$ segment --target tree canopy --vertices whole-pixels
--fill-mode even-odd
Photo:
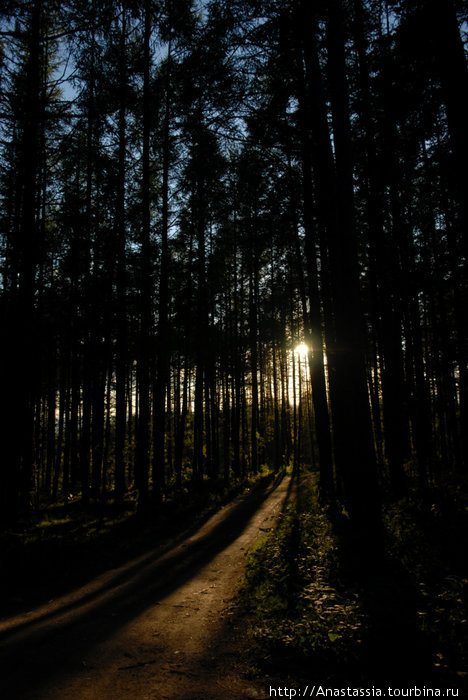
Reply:
[[[124,500],[128,491],[136,491],[139,511],[153,510],[166,495],[292,463],[319,471],[322,498],[341,501],[358,527],[378,526],[381,493],[401,496],[412,482],[422,489],[464,469],[467,461],[467,171],[468,77],[464,43],[465,9],[455,0],[321,0],[235,0],[143,0],[139,3],[38,0],[11,0],[2,6],[0,21],[0,226],[1,428],[0,515],[9,524],[41,499]],[[308,354],[294,350],[305,342]]]

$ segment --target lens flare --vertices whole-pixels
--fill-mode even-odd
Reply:
[[[308,356],[308,352],[309,350],[307,345],[305,344],[301,344],[295,347],[295,353],[299,355],[301,359],[305,358]]]

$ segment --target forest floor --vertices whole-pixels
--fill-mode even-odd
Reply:
[[[249,656],[251,641],[247,638],[248,622],[244,608],[238,604],[239,580],[245,570],[245,553],[264,530],[269,530],[294,494],[290,479],[286,478],[238,497],[207,520],[196,532],[160,545],[156,549],[101,575],[78,589],[34,609],[0,621],[0,697],[5,700],[114,700],[130,698],[138,700],[183,700],[270,697],[267,681],[252,680],[255,675],[249,674]]]
[[[320,505],[313,473],[294,477],[268,476],[223,507],[201,513],[189,529],[159,540],[138,539],[138,523],[131,521],[122,529],[109,533],[109,543],[121,542],[121,558],[113,547],[105,558],[106,532],[103,541],[89,537],[88,566],[80,537],[75,548],[62,550],[63,580],[57,581],[38,571],[36,576],[27,555],[32,552],[35,567],[42,550],[45,568],[58,557],[53,540],[35,541],[23,558],[30,567],[9,576],[17,595],[0,620],[0,700],[228,700],[282,697],[321,697],[309,691],[338,688],[382,689],[380,697],[389,697],[388,688],[442,689],[437,697],[450,697],[449,689],[459,689],[459,698],[468,696],[467,604],[468,576],[465,545],[468,534],[468,498],[449,489],[433,489],[424,502],[414,495],[384,507],[385,557],[367,562],[364,575],[343,514]],[[97,553],[103,560],[96,576]],[[134,536],[133,558],[127,557]],[[154,544],[143,551],[142,543],[150,541]],[[75,572],[69,566],[76,555]]]

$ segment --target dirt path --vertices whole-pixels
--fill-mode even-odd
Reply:
[[[178,544],[170,543],[102,576],[74,593],[30,613],[0,623],[1,700],[118,700],[129,698],[137,700],[185,700],[265,697],[265,688],[255,687],[242,676],[241,654],[243,641],[239,636],[234,597],[245,565],[244,553],[261,533],[261,529],[270,527],[290,496],[290,480],[286,479],[278,485],[240,497],[214,515],[195,533]]]

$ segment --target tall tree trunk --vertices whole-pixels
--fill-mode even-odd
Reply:
[[[154,389],[153,432],[154,447],[152,471],[153,487],[153,494],[157,500],[161,499],[165,484],[165,405],[166,391],[169,375],[169,325],[168,321],[169,289],[169,258],[168,235],[169,197],[169,160],[170,152],[169,135],[171,112],[171,41],[169,40],[167,56],[166,75],[166,94],[163,131],[163,171],[162,194],[161,248],[159,293],[159,306],[156,380]]]
[[[253,268],[251,271],[249,279],[249,317],[250,339],[250,359],[251,381],[251,469],[253,473],[257,473],[258,469],[258,360],[257,337],[258,333],[257,316],[257,306],[258,280],[257,259],[255,247],[255,242],[252,249]]]
[[[380,522],[379,502],[377,492],[376,467],[368,397],[364,357],[363,322],[360,300],[357,248],[354,226],[352,168],[341,3],[334,0],[329,4],[328,37],[328,64],[332,110],[335,159],[334,163],[328,129],[326,107],[315,38],[310,36],[314,24],[310,6],[301,2],[297,28],[303,46],[306,82],[311,107],[310,115],[313,138],[313,155],[319,213],[322,219],[330,256],[333,293],[333,308],[336,343],[332,369],[334,376],[331,389],[335,394],[332,401],[334,450],[337,468],[343,482],[346,499],[351,518],[360,531],[364,532],[372,522],[372,533],[377,534],[376,523]]]
[[[39,172],[41,160],[40,146],[44,115],[41,99],[43,71],[42,27],[43,15],[43,0],[36,0],[31,5],[28,20],[24,89],[20,131],[21,139],[18,184],[17,234],[12,246],[17,263],[17,276],[11,285],[11,293],[3,296],[1,327],[1,381],[3,397],[0,421],[3,466],[0,475],[0,519],[11,522],[16,518],[20,509],[28,510],[33,464],[34,422],[34,412],[38,366],[36,343],[38,338],[37,317],[35,313],[35,278],[37,265],[40,257],[37,216]]]
[[[126,157],[127,137],[126,128],[127,106],[127,79],[126,50],[127,30],[126,9],[123,5],[120,33],[119,60],[119,104],[118,127],[118,161],[117,196],[115,218],[115,223],[117,238],[117,265],[116,284],[117,289],[116,330],[116,381],[115,414],[115,498],[117,503],[123,502],[126,487],[125,470],[125,451],[127,420],[126,387],[127,383],[127,322],[126,309],[127,303],[126,280],[126,230],[125,207],[126,183]]]
[[[321,493],[325,497],[333,492],[333,461],[330,423],[326,390],[324,363],[322,326],[316,246],[316,235],[314,230],[313,215],[312,155],[310,151],[311,142],[308,127],[311,116],[309,110],[313,107],[309,103],[303,72],[302,59],[298,68],[300,100],[299,101],[300,114],[302,183],[303,187],[303,222],[305,234],[305,246],[307,273],[307,288],[309,300],[309,310],[308,314],[303,300],[303,309],[305,340],[309,350],[308,359],[311,379],[317,444],[319,456],[320,482]]]
[[[143,86],[143,125],[142,148],[142,226],[140,250],[140,320],[137,369],[138,389],[138,418],[136,430],[135,479],[138,492],[138,509],[141,513],[146,510],[148,498],[148,481],[150,457],[150,345],[151,323],[151,250],[150,229],[151,223],[150,200],[150,145],[151,123],[150,81],[151,59],[150,49],[151,27],[151,0],[145,0],[144,33],[143,47],[144,53]]]
[[[468,117],[468,67],[453,0],[428,0],[422,4],[423,16],[426,20],[431,48],[437,62],[447,113],[447,121],[452,151],[452,161],[450,170],[451,188],[458,205],[459,214],[458,226],[460,233],[460,246],[464,260],[464,273],[460,289],[462,299],[457,314],[458,349],[460,400],[460,422],[464,467],[468,465],[468,318],[467,310],[468,306],[468,203],[467,199],[468,185],[468,133],[467,129]]]
[[[355,39],[359,62],[359,74],[364,135],[367,178],[363,181],[370,239],[370,269],[371,279],[374,283],[374,324],[377,325],[376,306],[380,306],[382,315],[380,333],[383,358],[382,386],[383,417],[385,437],[385,451],[389,464],[391,482],[395,495],[402,495],[404,488],[404,477],[403,464],[409,453],[409,441],[407,407],[408,399],[405,384],[401,332],[400,272],[394,242],[385,243],[383,216],[383,194],[379,185],[382,179],[379,172],[383,166],[377,160],[375,140],[375,127],[371,124],[369,70],[367,57],[362,0],[354,0],[355,18]],[[392,107],[390,101],[386,103],[385,140],[389,151],[393,152],[391,133],[393,126],[389,123]]]
[[[332,263],[335,326],[337,349],[335,358],[336,380],[335,388],[340,393],[335,405],[334,427],[335,454],[343,480],[351,516],[360,527],[376,526],[380,521],[378,489],[365,364],[363,328],[363,317],[360,298],[357,244],[354,221],[353,186],[353,172],[345,64],[343,9],[340,0],[332,0],[329,6],[328,39],[329,61],[328,66],[333,123],[335,153],[336,185],[333,189],[336,199],[333,210],[329,201],[328,222],[329,247]]]

